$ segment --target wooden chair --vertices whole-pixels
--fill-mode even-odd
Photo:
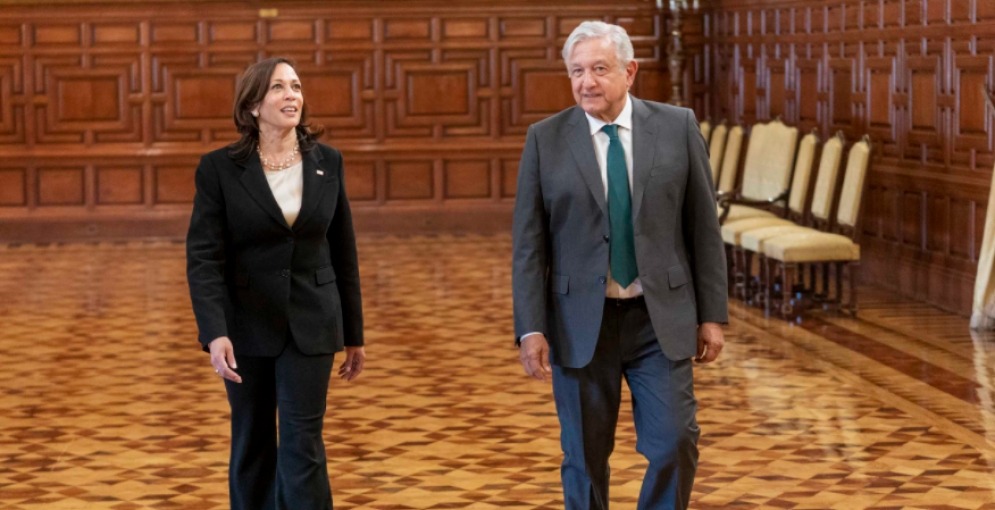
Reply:
[[[766,240],[794,231],[808,227],[823,231],[829,231],[831,224],[832,208],[839,179],[839,168],[842,158],[845,141],[842,133],[838,132],[834,137],[824,143],[822,148],[817,178],[807,221],[798,224],[781,222],[765,225],[753,224],[755,225],[743,224],[737,227],[738,238],[734,238],[735,245],[745,253],[744,258],[750,258],[748,254],[760,254],[760,285],[766,285],[769,280],[765,272],[767,268],[763,255],[763,245]],[[810,281],[814,290],[816,277],[813,266]],[[823,290],[827,285],[827,276],[823,273]],[[767,295],[765,291],[760,299],[766,304]]]
[[[780,204],[786,215],[788,193],[798,136],[797,128],[784,125],[779,119],[766,124],[755,125],[751,133],[744,165],[742,184],[738,191],[729,196],[720,197],[719,209],[720,223],[761,216],[777,216],[772,210]]]
[[[767,266],[767,280],[764,285],[767,303],[770,303],[774,279],[779,275],[781,280],[780,312],[788,318],[803,311],[793,294],[797,269],[800,264],[819,264],[823,266],[825,276],[830,265],[835,267],[835,292],[831,300],[826,296],[826,302],[837,310],[843,310],[843,278],[844,270],[849,274],[850,297],[845,308],[855,317],[857,313],[857,274],[860,258],[860,247],[855,241],[858,234],[862,201],[871,154],[870,138],[866,135],[850,149],[835,221],[830,232],[801,228],[766,240],[763,244],[763,264]],[[777,274],[772,274],[770,265],[776,265]]]
[[[735,279],[735,286],[740,292],[743,301],[749,301],[752,297],[752,251],[744,250],[740,247],[742,233],[770,226],[793,225],[804,225],[807,217],[806,210],[810,187],[810,178],[818,147],[819,140],[815,130],[801,139],[795,163],[788,203],[788,218],[772,217],[758,217],[729,221],[722,225],[721,234],[724,242],[731,247],[732,257],[728,263],[733,264],[730,273]]]

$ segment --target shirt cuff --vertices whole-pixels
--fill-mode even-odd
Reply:
[[[530,332],[520,336],[516,342],[516,347],[520,347],[522,341],[524,341],[527,337],[535,335],[541,335],[544,333],[540,332]]]

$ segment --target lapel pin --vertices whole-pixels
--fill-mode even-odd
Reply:
[[[319,169],[315,172],[319,175],[322,176],[324,175],[324,171]]]

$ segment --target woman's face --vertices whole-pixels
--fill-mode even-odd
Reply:
[[[268,90],[262,101],[257,108],[260,131],[268,128],[281,130],[292,129],[300,124],[303,96],[300,80],[293,68],[285,63],[278,64],[270,78]]]

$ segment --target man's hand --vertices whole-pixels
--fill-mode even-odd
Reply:
[[[345,346],[346,358],[341,365],[338,374],[340,378],[347,381],[351,381],[357,378],[364,368],[366,356],[363,346]]]
[[[714,361],[718,357],[724,346],[724,336],[721,327],[718,323],[703,323],[698,327],[697,350],[698,355],[694,358],[696,362],[707,363]]]
[[[522,339],[520,347],[520,360],[525,371],[529,376],[537,380],[543,381],[552,380],[547,378],[551,371],[549,364],[549,348],[548,343],[544,335],[540,334],[531,334]]]
[[[233,347],[229,338],[226,336],[213,339],[209,345],[211,363],[218,375],[223,378],[236,383],[242,383],[241,377],[234,371],[237,367],[235,360]]]

